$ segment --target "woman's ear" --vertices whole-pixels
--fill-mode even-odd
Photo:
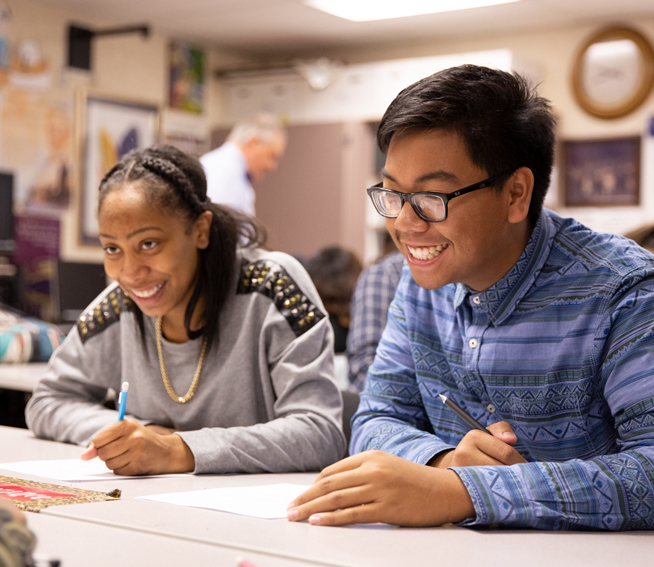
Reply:
[[[204,211],[195,221],[193,229],[196,242],[197,249],[205,249],[208,247],[210,239],[211,224],[213,220],[213,213],[210,211]]]
[[[526,167],[521,167],[515,171],[507,181],[509,201],[508,219],[510,223],[519,223],[523,221],[527,218],[531,201],[534,183],[534,177],[532,171]]]

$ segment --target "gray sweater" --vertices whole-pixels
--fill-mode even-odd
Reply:
[[[126,417],[175,429],[195,456],[195,473],[238,473],[283,472],[319,470],[341,458],[346,447],[341,425],[342,400],[334,379],[332,329],[313,284],[299,262],[284,253],[242,249],[239,254],[233,293],[220,315],[219,344],[206,353],[199,383],[194,397],[186,405],[173,402],[166,393],[160,372],[155,339],[155,319],[144,316],[145,340],[141,336],[134,314],[124,308],[122,291],[113,283],[85,312],[59,349],[52,355],[46,375],[41,380],[26,408],[27,425],[39,437],[87,445],[96,433],[115,422],[118,412],[102,407],[110,388],[119,392],[122,381],[129,381]],[[176,345],[163,339],[163,351],[166,369],[174,390],[181,396],[188,390],[199,360],[202,338]]]

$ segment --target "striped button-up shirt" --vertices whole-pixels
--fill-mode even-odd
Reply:
[[[387,320],[388,308],[394,296],[401,277],[404,256],[398,251],[389,254],[376,263],[367,268],[359,277],[351,302],[350,315],[350,325],[347,337],[347,348],[350,386],[348,391],[359,392],[363,389],[368,369],[374,359],[375,353]]]
[[[503,420],[509,422],[519,438],[515,448],[529,463],[510,466],[454,467],[473,501],[477,517],[461,524],[552,529],[600,529],[617,530],[654,528],[654,257],[623,237],[594,232],[573,220],[544,209],[520,259],[502,279],[484,292],[476,293],[460,283],[429,291],[416,285],[406,265],[354,420],[351,453],[378,449],[424,465],[436,454],[456,446],[470,428],[438,399],[439,392],[449,397],[485,426]]]

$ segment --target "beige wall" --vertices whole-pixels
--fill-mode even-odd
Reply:
[[[147,39],[135,34],[103,37],[93,40],[93,54],[92,69],[90,73],[66,69],[67,45],[67,27],[69,23],[101,29],[116,25],[110,21],[100,21],[81,12],[72,13],[28,0],[8,0],[12,13],[9,30],[9,41],[11,46],[22,40],[38,40],[52,72],[51,86],[46,92],[74,102],[77,91],[87,89],[113,96],[153,103],[163,109],[166,105],[168,93],[168,46],[170,38],[154,32]],[[77,238],[77,208],[76,201],[62,217],[62,235],[61,256],[68,260],[97,261],[103,258],[98,247],[79,246]],[[221,114],[221,98],[216,92],[220,87],[215,81],[207,80],[205,95],[206,107],[204,117],[209,124],[216,124]],[[207,73],[216,66],[241,64],[243,59],[231,54],[207,48]],[[78,172],[73,172],[76,192]],[[0,148],[0,166],[7,167],[2,161],[2,153]]]
[[[541,92],[553,102],[559,117],[559,134],[562,139],[572,139],[641,134],[644,130],[646,122],[654,113],[654,92],[643,106],[625,118],[608,121],[593,118],[582,111],[573,99],[570,83],[570,76],[574,58],[585,38],[598,29],[594,26],[572,24],[564,28],[501,34],[489,34],[391,46],[382,44],[373,48],[333,51],[325,55],[342,58],[353,63],[504,48],[508,48],[541,83]],[[65,70],[67,25],[69,21],[103,28],[114,24],[110,21],[98,21],[81,13],[73,14],[28,0],[9,0],[12,11],[9,38],[12,43],[22,39],[38,39],[53,71],[52,91],[73,98],[78,88],[89,88],[118,96],[142,100],[165,106],[167,95],[168,38],[155,32],[148,40],[135,35],[100,38],[94,41],[93,71],[89,74]],[[594,227],[618,232],[647,220],[654,220],[654,173],[644,170],[643,206],[616,210],[579,209],[562,212],[572,214]],[[80,247],[77,243],[76,211],[72,208],[63,218],[63,240],[62,255],[68,259],[99,259],[98,249]],[[206,87],[207,110],[204,117],[211,126],[230,122],[224,111],[222,84],[210,78]],[[213,68],[243,63],[247,59],[214,49],[208,49],[208,75]],[[348,211],[348,219],[341,227],[338,238],[340,242],[357,241],[356,248],[360,248],[359,238],[351,229],[356,223],[358,206]],[[620,22],[640,29],[654,44],[654,18],[645,20]],[[644,158],[644,169],[648,168],[648,159],[654,156],[652,149]],[[356,170],[356,162],[351,162],[348,170]],[[347,195],[351,189],[344,188],[340,196]]]
[[[497,35],[477,34],[473,37],[463,37],[427,43],[390,47],[379,46],[371,49],[345,50],[331,53],[332,57],[342,57],[350,63],[357,63],[390,59],[469,52],[505,48],[510,49],[516,57],[536,72],[541,83],[541,93],[553,102],[560,117],[560,134],[567,137],[601,136],[608,132],[612,134],[625,134],[640,133],[644,119],[654,113],[654,91],[642,107],[625,118],[607,121],[594,118],[582,111],[574,101],[570,85],[570,79],[575,56],[586,38],[601,28],[595,25],[573,25],[564,28],[537,30],[529,29],[523,32]],[[633,27],[643,33],[654,45],[654,18],[640,20],[625,20],[618,23]]]
[[[537,30],[530,29],[514,33],[486,34],[425,42],[390,46],[384,43],[370,48],[333,50],[325,55],[354,64],[397,59],[466,53],[508,48],[514,56],[516,69],[525,72],[540,85],[540,92],[552,102],[558,118],[559,140],[614,137],[643,134],[649,119],[654,115],[654,92],[650,93],[644,104],[626,117],[613,120],[598,119],[584,112],[574,100],[571,85],[571,75],[575,57],[587,38],[602,27],[573,23],[563,28]],[[637,207],[564,209],[557,202],[558,169],[551,189],[552,199],[547,204],[567,216],[573,216],[595,229],[620,233],[646,222],[654,222],[654,137],[644,138],[641,174],[641,205]],[[616,23],[633,27],[645,35],[654,45],[654,18],[639,20],[626,20]],[[229,116],[222,115],[222,123],[230,123]]]
[[[341,57],[352,63],[420,56],[439,55],[505,48],[510,49],[517,60],[521,62],[516,68],[523,68],[540,83],[540,92],[553,103],[558,118],[559,138],[563,140],[616,137],[645,134],[648,122],[654,115],[654,90],[639,108],[624,118],[609,120],[598,119],[584,112],[574,100],[571,85],[571,76],[575,58],[587,38],[597,32],[603,26],[574,24],[563,28],[537,30],[529,29],[519,33],[478,35],[402,46],[379,46],[372,49],[346,50],[330,53],[333,58]],[[548,204],[565,216],[572,216],[597,230],[622,233],[642,224],[654,222],[654,136],[644,136],[641,160],[641,205],[637,207],[601,208],[590,207],[569,209],[557,205],[556,198]],[[654,46],[654,18],[637,20],[626,19],[615,23],[632,27],[641,32]],[[550,192],[558,194],[558,169]]]

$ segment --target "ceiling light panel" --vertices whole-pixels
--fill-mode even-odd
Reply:
[[[338,17],[358,22],[398,18],[489,6],[516,2],[521,0],[303,0],[306,5]]]

